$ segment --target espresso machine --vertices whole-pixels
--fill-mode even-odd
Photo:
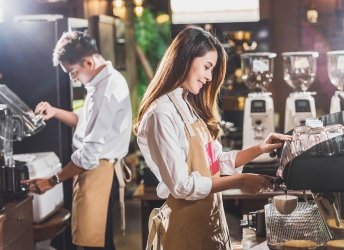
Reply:
[[[272,81],[274,64],[273,60],[276,56],[276,53],[264,52],[266,53],[247,53],[240,55],[241,59],[242,78],[246,86],[254,92],[248,94],[248,96],[245,101],[243,131],[243,149],[246,149],[263,142],[263,141],[270,133],[275,131],[274,126],[274,108],[273,99],[270,97],[272,93],[266,92],[266,87],[268,87]],[[252,161],[258,163],[271,162],[276,160],[276,157],[272,158],[268,154],[264,154]]]
[[[331,240],[344,239],[344,221],[342,220],[343,206],[342,208],[343,201],[342,192],[344,192],[344,180],[343,182],[344,170],[343,166],[344,158],[344,128],[344,112],[337,112],[317,118],[323,123],[325,130],[329,127],[336,127],[340,129],[334,132],[333,134],[317,144],[310,146],[303,151],[297,153],[293,152],[293,145],[296,141],[285,142],[283,147],[277,150],[277,154],[280,159],[281,164],[276,175],[275,186],[283,187],[286,191],[293,190],[304,191],[305,204],[300,203],[297,205],[307,207],[308,212],[300,210],[292,213],[289,217],[289,221],[295,218],[295,213],[304,214],[297,221],[303,220],[302,227],[308,224],[313,229],[308,232],[308,237],[312,237],[314,241],[318,241],[318,246],[324,246],[325,242]],[[305,189],[312,192],[313,199],[307,198]],[[316,221],[312,219],[318,212],[321,216]],[[298,223],[294,223],[294,231],[302,231],[301,227],[295,229]],[[296,128],[286,133],[292,136]],[[318,223],[319,225],[315,227],[313,223]],[[305,233],[302,237],[307,237]],[[322,239],[317,236],[321,235]],[[310,131],[307,136],[310,136]]]
[[[33,135],[45,127],[45,123],[41,120],[43,116],[36,116],[33,111],[22,102],[20,98],[13,93],[6,85],[0,84],[0,150],[1,168],[0,170],[2,178],[1,188],[3,192],[2,197],[7,201],[14,201],[24,197],[29,193],[28,186],[21,184],[21,180],[28,180],[29,178],[28,166],[25,162],[15,161],[13,158],[13,141],[16,140],[20,141],[25,137]]]
[[[287,132],[305,122],[307,118],[316,118],[316,108],[314,98],[315,92],[309,92],[307,91],[315,79],[316,73],[316,59],[319,55],[318,52],[286,52],[282,53],[284,73],[284,79],[289,86],[292,87],[294,92],[290,94],[286,101],[285,112],[285,118],[284,131]]]
[[[340,112],[338,111],[344,110],[344,106],[338,97],[338,94],[344,96],[344,50],[340,51],[331,51],[327,52],[328,75],[332,84],[337,88],[337,90],[331,100],[330,113]]]

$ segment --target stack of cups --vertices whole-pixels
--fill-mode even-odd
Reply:
[[[329,125],[324,127],[322,121],[315,119],[306,119],[306,125],[302,126],[296,127],[293,132],[293,139],[291,145],[291,150],[293,155],[296,156],[302,153],[307,150],[310,150],[310,156],[329,156],[341,154],[344,154],[344,127],[340,124],[335,124]]]

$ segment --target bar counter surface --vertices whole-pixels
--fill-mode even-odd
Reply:
[[[142,245],[142,249],[145,249],[149,230],[148,229],[148,221],[150,213],[152,209],[161,206],[164,200],[158,197],[156,193],[156,186],[145,186],[144,184],[140,184],[134,193],[133,198],[141,201],[141,219]],[[248,211],[254,211],[262,208],[263,204],[268,204],[268,198],[271,198],[277,195],[282,195],[285,193],[282,191],[272,191],[259,193],[253,196],[244,193],[239,189],[230,189],[222,192],[223,200],[232,200],[254,203],[252,204],[257,204],[258,208],[254,208],[254,206],[250,205],[251,210]],[[288,195],[294,195],[300,198],[304,197],[302,191],[288,191]],[[265,243],[266,248],[263,245],[258,249],[255,248],[254,250],[265,250],[269,249]],[[307,197],[310,198],[311,197],[311,193],[307,191]],[[248,213],[244,209],[243,213]],[[260,243],[257,247],[261,245]]]
[[[250,249],[253,250],[270,250],[268,246],[267,245],[267,241],[265,241],[257,245]]]

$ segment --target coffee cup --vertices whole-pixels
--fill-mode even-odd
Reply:
[[[298,197],[297,196],[289,195],[281,195],[277,196],[274,196],[273,199],[274,206],[279,213],[282,214],[289,214],[293,212],[297,206]]]
[[[255,225],[252,226],[254,227],[250,227],[250,219],[248,219],[249,228],[254,230],[256,232],[256,236],[261,237],[266,237],[266,231],[265,214],[265,210],[263,209],[252,212],[250,212],[249,215],[252,215],[252,220],[253,222],[255,218]]]

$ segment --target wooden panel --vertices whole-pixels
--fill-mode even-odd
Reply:
[[[6,216],[4,215],[0,215],[0,250],[3,250],[3,223],[6,218]]]
[[[3,241],[0,242],[0,250],[2,242],[4,249],[17,250],[22,249],[29,250],[33,250],[34,246],[33,237],[33,218],[32,201],[33,197],[30,196],[22,200],[15,202],[9,202],[5,205],[5,209],[0,215],[7,217],[3,224]]]
[[[27,228],[26,230],[19,235],[18,235],[16,239],[12,241],[9,245],[5,246],[4,250],[20,250],[18,249],[27,250],[32,250],[34,249],[33,234],[32,228]]]
[[[26,229],[30,227],[31,227],[31,235],[32,233],[32,226],[33,222],[32,215],[33,217],[32,202],[27,201],[27,202],[19,204],[21,205],[15,208],[17,209],[10,211],[8,211],[8,215],[5,207],[6,217],[7,215],[7,217],[4,223],[4,235],[3,233],[4,246],[7,246],[12,241]],[[33,240],[33,235],[32,238]],[[21,248],[16,248],[19,249]]]

